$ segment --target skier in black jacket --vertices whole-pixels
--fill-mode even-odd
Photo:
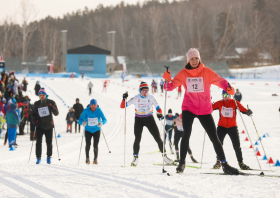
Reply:
[[[73,109],[75,110],[74,115],[75,113],[75,133],[77,133],[77,123],[79,126],[79,134],[80,132],[80,123],[79,125],[78,121],[84,109],[83,105],[79,103],[79,98],[76,99],[76,104],[73,105]]]
[[[39,91],[41,88],[40,83],[39,85],[39,81],[37,81],[34,89],[35,90],[35,94],[38,96]]]
[[[35,102],[33,108],[30,113],[31,113],[31,118],[36,127],[36,134],[37,138],[36,145],[36,155],[37,159],[36,164],[38,164],[41,162],[42,144],[42,139],[44,133],[45,135],[46,142],[47,146],[47,163],[49,164],[51,163],[52,149],[52,140],[54,124],[52,115],[53,113],[56,117],[59,113],[57,107],[57,106],[53,100],[48,99],[48,95],[46,93],[44,88],[41,88],[38,94],[39,94],[40,100]]]

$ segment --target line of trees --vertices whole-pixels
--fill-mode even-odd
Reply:
[[[60,35],[60,30],[68,30],[68,49],[89,44],[108,49],[109,41],[107,31],[116,31],[116,55],[128,56],[130,60],[144,61],[149,60],[167,60],[173,57],[186,54],[187,50],[192,47],[200,49],[203,59],[212,60],[220,60],[227,56],[234,56],[236,48],[249,48],[240,64],[247,64],[258,61],[258,53],[271,52],[273,64],[280,63],[280,0],[193,0],[183,1],[153,0],[133,5],[122,3],[116,6],[105,7],[101,4],[94,10],[87,9],[65,14],[63,18],[54,18],[49,16],[39,21],[32,20],[36,17],[36,8],[28,1],[21,1],[20,23],[8,17],[0,23],[0,55],[6,56],[21,56],[24,62],[27,57],[47,56],[49,61],[54,61],[56,65],[60,65],[58,59],[61,52]]]

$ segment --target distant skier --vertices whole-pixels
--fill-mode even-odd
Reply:
[[[74,80],[75,74],[72,73],[70,77],[70,79]]]
[[[125,102],[128,96],[127,92],[123,94],[123,99],[121,104],[120,107],[123,108],[127,107],[133,104],[135,105],[135,118],[134,129],[135,139],[133,147],[133,161],[131,162],[131,166],[137,166],[138,162],[138,158],[140,147],[140,143],[143,130],[143,127],[146,126],[151,134],[154,138],[157,143],[162,154],[163,152],[163,143],[161,139],[159,130],[153,116],[153,106],[155,106],[157,111],[157,116],[160,120],[161,119],[163,118],[162,111],[160,107],[155,99],[152,95],[148,94],[149,88],[147,83],[145,82],[141,82],[139,89],[140,94],[137,95],[132,98],[127,102]],[[162,157],[164,157],[164,161],[168,164],[174,164],[173,160],[169,159],[166,154]]]
[[[91,80],[88,85],[89,93],[90,96],[92,92],[93,83],[92,85]]]
[[[223,90],[222,93],[223,100],[218,101],[213,104],[212,106],[213,110],[214,110],[218,109],[219,111],[220,118],[219,119],[217,130],[217,134],[220,141],[223,145],[224,137],[228,134],[232,142],[235,151],[239,166],[242,170],[250,170],[250,167],[243,163],[242,150],[241,152],[239,133],[238,135],[238,130],[237,126],[236,117],[237,106],[236,106],[235,102],[227,92]],[[236,102],[241,112],[249,116],[253,113],[252,112],[249,108],[248,110],[241,105],[237,100]],[[213,168],[218,170],[221,166],[220,160],[218,156],[217,155],[217,159],[216,163]]]
[[[179,154],[179,147],[178,145],[181,138],[183,138],[184,132],[184,130],[182,124],[182,114],[180,114],[175,120],[175,124],[176,124],[174,129],[175,133],[174,141],[175,147],[176,157],[176,161],[174,162],[178,162],[180,161]],[[198,163],[194,157],[193,158],[192,152],[190,148],[190,146],[187,151],[191,158],[191,159],[194,163]]]
[[[242,98],[242,95],[239,91],[239,89],[236,89],[236,94],[235,92],[234,98],[239,102],[241,102]]]
[[[40,164],[41,160],[42,148],[42,139],[44,133],[45,137],[47,146],[47,163],[49,164],[51,163],[52,149],[52,143],[53,133],[54,123],[52,114],[56,116],[60,113],[59,112],[56,103],[52,100],[48,99],[48,96],[44,88],[40,88],[39,93],[40,100],[36,101],[34,104],[33,108],[30,113],[31,113],[31,118],[36,127],[36,137],[37,135],[36,144],[36,155],[37,159],[36,164]]]
[[[165,132],[165,136],[164,145],[166,142],[166,133],[167,133],[168,134],[168,138],[170,141],[170,142],[168,141],[167,141],[170,147],[171,153],[172,151],[172,135],[174,122],[176,118],[176,116],[173,116],[172,113],[172,109],[169,109],[168,112],[167,116],[166,114],[165,117],[166,121],[165,130],[167,132]],[[174,154],[173,152],[172,154]],[[171,143],[171,146],[170,144]]]
[[[123,73],[121,74],[122,82],[123,83],[124,82],[125,74]]]
[[[86,145],[85,149],[86,155],[86,164],[90,164],[89,151],[90,151],[91,141],[92,137],[94,141],[93,147],[94,149],[94,157],[93,164],[98,164],[98,159],[97,161],[98,155],[98,145],[100,137],[101,129],[102,126],[107,123],[107,120],[102,111],[99,107],[97,101],[98,100],[92,99],[90,102],[89,106],[82,112],[82,114],[79,119],[79,124],[83,125],[85,128],[85,133]]]
[[[102,94],[105,90],[105,94],[107,89],[108,84],[107,80],[105,80],[103,84],[103,87]]]
[[[185,89],[185,94],[182,106],[182,119],[184,131],[184,135],[182,139],[180,153],[180,161],[178,166],[176,169],[178,173],[182,173],[185,168],[185,160],[188,148],[189,148],[189,141],[192,129],[194,118],[198,118],[208,135],[215,149],[216,154],[220,157],[221,163],[222,161],[223,171],[227,174],[239,174],[239,171],[235,168],[229,166],[226,160],[223,148],[217,136],[215,124],[212,115],[212,107],[210,91],[211,84],[214,84],[227,91],[229,94],[234,95],[234,88],[232,88],[226,80],[222,78],[212,70],[206,67],[201,62],[199,51],[197,49],[191,48],[187,54],[187,63],[184,68],[175,76],[173,81],[171,77],[170,71],[166,71],[162,77],[168,81],[167,86],[167,91],[173,91],[177,86],[183,85]]]
[[[78,124],[79,132],[80,134],[80,123],[79,125],[78,121],[84,109],[83,105],[79,102],[79,97],[78,99],[77,97],[76,102],[73,106],[75,117],[74,122],[75,120],[75,133],[77,133],[77,126]]]
[[[70,108],[68,113],[67,114],[66,119],[67,123],[67,127],[66,132],[70,131],[68,132],[72,133],[72,125],[75,119],[74,111],[76,111],[72,108]]]
[[[39,81],[37,81],[34,89],[35,90],[35,94],[38,96],[39,91],[41,88],[40,83],[39,85]]]
[[[81,75],[82,81],[84,78],[84,72],[82,72]]]
[[[164,82],[162,78],[160,82],[161,91],[163,94],[163,88]]]

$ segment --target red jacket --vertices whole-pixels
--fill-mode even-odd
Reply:
[[[215,102],[212,106],[213,110],[219,109],[220,118],[219,119],[218,126],[229,128],[236,126],[237,126],[236,119],[236,110],[237,108],[234,100],[233,99],[227,100],[229,101],[222,100]],[[238,101],[236,101],[239,108],[241,112],[246,114],[247,110],[246,108],[241,105]]]

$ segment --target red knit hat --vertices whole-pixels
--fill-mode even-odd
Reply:
[[[149,87],[147,83],[143,81],[140,83],[139,89],[140,91],[145,88],[145,89],[149,89]]]

